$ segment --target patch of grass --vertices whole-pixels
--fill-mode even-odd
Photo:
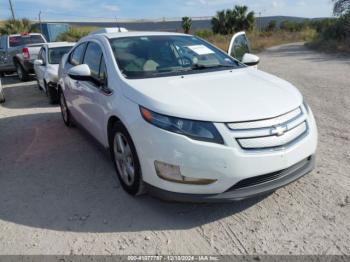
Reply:
[[[250,41],[252,46],[253,52],[259,52],[267,48],[278,45],[283,44],[295,42],[306,42],[311,41],[317,36],[317,32],[313,29],[307,28],[298,32],[289,32],[280,30],[272,32],[254,32],[248,33],[248,37]],[[195,34],[203,38],[218,47],[227,52],[230,42],[232,35],[217,35],[211,34],[207,31],[200,31]]]

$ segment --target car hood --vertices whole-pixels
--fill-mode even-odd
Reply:
[[[126,97],[138,104],[158,113],[189,119],[206,121],[221,122],[231,122],[257,120],[269,118],[281,115],[294,109],[302,104],[302,97],[299,91],[289,83],[277,77],[253,68],[244,68],[230,71],[228,70],[216,72],[194,74],[181,76],[131,80],[131,79],[126,80],[127,85],[124,87],[123,92]]]

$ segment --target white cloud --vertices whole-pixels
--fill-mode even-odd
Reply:
[[[110,4],[103,3],[105,4],[102,4],[102,8],[106,10],[115,12],[120,11],[120,10],[119,6]]]

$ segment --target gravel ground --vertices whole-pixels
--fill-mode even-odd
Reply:
[[[117,180],[108,154],[78,128],[68,129],[63,125],[58,108],[49,106],[47,99],[36,87],[36,82],[20,83],[8,76],[3,82],[7,102],[0,107],[0,254],[201,254],[350,254],[350,59],[317,53],[305,49],[302,44],[292,44],[271,49],[261,54],[261,69],[275,74],[290,81],[300,89],[313,109],[317,119],[320,133],[317,167],[315,171],[297,182],[266,197],[228,204],[192,204],[168,203],[146,196],[133,198],[124,193]]]

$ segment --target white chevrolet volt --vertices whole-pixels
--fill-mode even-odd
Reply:
[[[317,145],[317,129],[313,114],[298,90],[286,81],[257,69],[259,58],[250,54],[249,41],[244,33],[238,33],[232,39],[228,54],[197,37],[183,34],[146,32],[116,32],[106,29],[83,38],[62,60],[59,71],[59,96],[63,120],[68,127],[74,122],[86,130],[103,145],[110,150],[121,185],[130,194],[137,195],[146,191],[161,198],[183,201],[199,201],[203,202],[239,200],[271,192],[296,180],[313,170]]]

